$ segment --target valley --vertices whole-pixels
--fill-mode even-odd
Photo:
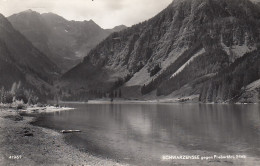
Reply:
[[[1,22],[2,33],[1,38],[2,59],[7,62],[2,62],[2,68],[13,70],[16,75],[12,80],[7,74],[2,73],[3,80],[1,85],[9,89],[13,83],[24,82],[25,86],[32,87],[42,96],[48,96],[52,99],[57,98],[61,100],[86,101],[90,99],[112,98],[148,100],[156,98],[184,98],[190,96],[198,96],[198,102],[222,103],[229,102],[243,102],[254,103],[259,101],[259,87],[256,87],[253,93],[246,91],[247,95],[243,95],[247,86],[260,78],[259,60],[260,22],[260,13],[259,6],[248,0],[231,1],[217,0],[174,0],[168,7],[152,18],[128,28],[123,25],[118,26],[113,29],[103,29],[92,20],[88,21],[69,21],[62,17],[53,13],[39,13],[29,10],[9,16]],[[13,40],[14,36],[20,36],[21,40]],[[28,44],[19,45],[18,41]],[[250,93],[251,97],[245,98]]]

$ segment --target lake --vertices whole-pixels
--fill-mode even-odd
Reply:
[[[209,155],[213,154],[234,155],[239,154],[259,158],[260,154],[260,105],[224,105],[202,104],[160,104],[138,103],[114,103],[112,104],[65,104],[68,106],[76,108],[76,110],[44,114],[40,115],[35,124],[41,126],[57,130],[64,130],[72,129],[81,130],[81,133],[66,134],[65,140],[69,143],[83,151],[102,157],[137,165],[170,165],[171,163],[162,160],[162,155]]]

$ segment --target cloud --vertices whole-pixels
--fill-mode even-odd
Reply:
[[[114,0],[56,0],[0,0],[0,12],[6,16],[26,10],[31,9],[40,12],[40,13],[51,12],[58,14],[69,20],[88,20],[92,19],[103,28],[111,28],[117,25],[123,24],[129,26],[143,21],[152,17],[158,13],[170,4],[172,0]]]
[[[107,1],[103,1],[105,2],[105,6],[108,7],[106,8],[112,11],[119,10],[123,8],[124,6],[124,1],[120,0],[111,0]]]

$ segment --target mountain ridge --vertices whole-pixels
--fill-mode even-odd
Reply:
[[[81,87],[89,90],[94,89],[104,89],[108,91],[115,88],[115,84],[120,83],[120,88],[124,89],[125,94],[130,93],[128,88],[137,92],[131,97],[137,97],[157,91],[157,95],[168,95],[199,78],[216,73],[227,67],[248,52],[252,52],[257,49],[259,42],[259,21],[260,12],[259,7],[247,0],[232,1],[216,0],[202,0],[198,1],[192,0],[181,1],[175,0],[164,10],[154,17],[148,20],[119,32],[114,33],[102,42],[85,57],[83,62],[62,76],[61,84],[65,87]],[[199,67],[197,63],[201,57],[206,65],[197,72],[196,77],[191,80],[184,78],[180,81],[180,76],[185,70],[179,72],[177,81],[172,82],[167,80],[175,80],[172,77],[182,66],[184,69],[189,68],[193,65]],[[87,72],[85,67],[91,64],[95,70],[99,72],[102,77],[94,76],[99,74]],[[201,83],[194,88],[194,92],[189,91],[187,95],[200,94]],[[214,61],[209,61],[210,54],[214,55]],[[168,89],[172,83],[177,88]],[[176,86],[174,82],[181,82],[181,85]],[[160,91],[164,88],[166,88],[167,93]],[[221,55],[223,60],[218,59],[218,54]],[[93,78],[98,78],[95,82],[91,82]],[[211,53],[213,49],[217,54]],[[206,80],[212,77],[205,77]],[[200,53],[195,58],[196,53]]]
[[[52,62],[41,52],[36,48],[19,32],[15,30],[9,21],[0,13],[0,48],[1,52],[0,59],[1,63],[0,67],[1,73],[0,71],[1,78],[0,82],[0,86],[4,86],[6,89],[11,88],[12,84],[16,82],[16,83],[21,82],[24,87],[35,90],[41,96],[50,95],[50,91],[53,91],[52,84],[53,80],[57,78],[59,74],[59,70],[56,65]],[[43,86],[45,89],[44,91]]]
[[[8,18],[12,25],[32,42],[34,46],[40,50],[44,53],[57,65],[61,68],[62,72],[66,71],[80,62],[85,55],[97,44],[108,36],[111,32],[103,29],[92,20],[88,21],[69,21],[62,17],[56,14],[52,13],[45,13],[41,14],[32,10],[28,10],[23,12],[9,16]]]

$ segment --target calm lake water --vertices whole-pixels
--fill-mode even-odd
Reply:
[[[127,104],[115,104],[70,104],[69,106],[77,109],[73,111],[58,112],[40,115],[36,123],[37,125],[57,130],[70,129],[74,129],[81,130],[81,133],[67,134],[65,139],[69,143],[82,150],[98,156],[110,158],[128,163],[140,165],[167,165],[168,163],[161,160],[162,155],[181,155],[214,154],[216,153],[233,155],[240,154],[256,157],[260,156],[260,105],[216,105],[194,104]]]

